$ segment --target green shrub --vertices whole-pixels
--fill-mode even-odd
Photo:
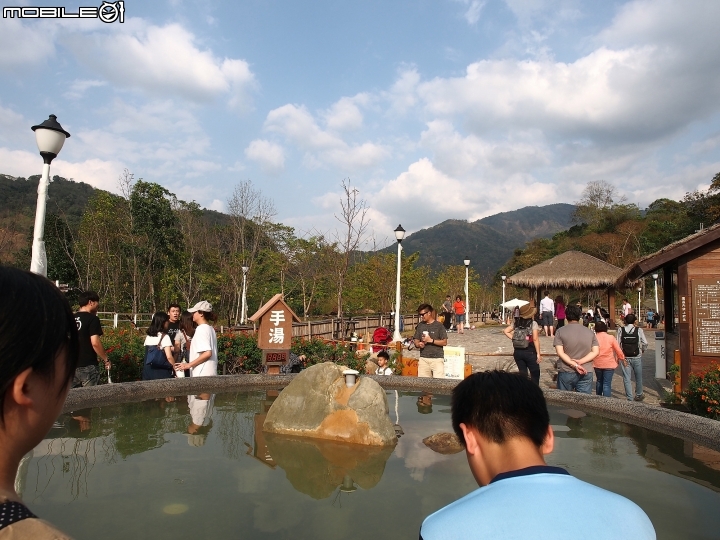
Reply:
[[[126,329],[105,329],[101,340],[112,364],[111,373],[112,382],[129,382],[141,379],[145,352],[144,347],[145,334],[134,330]],[[100,383],[107,383],[107,373],[100,363]]]
[[[262,372],[262,352],[257,343],[257,338],[255,334],[240,332],[230,332],[217,335],[218,348],[218,372],[222,374],[224,365],[226,374],[256,374]]]
[[[706,370],[698,374],[691,374],[688,383],[688,390],[682,393],[691,412],[698,415],[718,420],[720,419],[720,366],[713,364]]]

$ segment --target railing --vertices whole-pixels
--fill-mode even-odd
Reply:
[[[372,315],[341,318],[334,317],[326,319],[293,323],[292,337],[334,339],[349,339],[351,333],[364,334],[373,332],[376,328],[384,326],[394,327],[394,316],[387,314]],[[127,328],[146,329],[152,319],[152,313],[128,313],[98,312],[97,314],[103,326],[117,328]],[[406,331],[415,329],[420,320],[418,314],[403,314],[402,319],[402,328]],[[230,330],[254,333],[257,329],[252,325],[239,325],[231,327],[221,325],[218,329],[221,333]],[[482,313],[469,313],[467,318],[470,323],[481,321]]]

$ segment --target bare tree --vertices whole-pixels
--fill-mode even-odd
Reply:
[[[276,212],[273,201],[262,195],[261,191],[255,188],[251,180],[247,180],[239,183],[235,188],[232,195],[228,201],[228,208],[231,219],[231,235],[228,257],[225,270],[233,283],[235,302],[235,310],[234,317],[237,321],[240,317],[240,307],[242,295],[242,267],[248,267],[248,280],[252,274],[254,265],[264,239],[267,239],[266,229]]]
[[[334,215],[340,224],[340,228],[335,235],[339,251],[334,264],[337,290],[337,307],[338,315],[342,320],[343,296],[343,290],[346,277],[353,255],[361,246],[369,224],[369,219],[367,215],[368,208],[365,201],[359,197],[359,190],[351,186],[349,178],[342,181],[342,192],[340,200],[341,209],[339,214]]]

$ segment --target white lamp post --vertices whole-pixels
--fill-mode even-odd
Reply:
[[[505,302],[505,293],[506,279],[506,275],[502,275],[501,277],[502,281],[502,304],[506,303]],[[503,304],[502,309],[502,323],[504,323],[505,319],[505,307]]]
[[[249,271],[249,267],[243,265],[242,269],[243,275],[242,302],[241,313],[241,324],[245,324],[246,320],[247,305],[246,298],[246,284],[247,272]]]
[[[655,306],[656,310],[654,311],[659,314],[659,309],[658,294],[657,287],[658,273],[653,273],[652,276],[654,280],[654,286]]]
[[[402,227],[400,224],[394,231],[397,242],[397,268],[396,291],[393,342],[402,341],[402,336],[400,332],[400,297],[401,293],[400,288],[401,266],[401,243],[404,237],[406,231]]]
[[[466,316],[468,328],[470,326],[469,315],[469,305],[470,307],[469,298],[469,284],[468,280],[470,259],[466,257],[464,260],[465,270],[465,288],[464,288],[466,308]]]
[[[641,311],[641,298],[642,286],[637,287],[638,295],[638,309],[636,317],[638,324],[640,323]]]
[[[50,165],[52,161],[58,154],[62,148],[66,138],[71,137],[57,121],[56,115],[50,115],[48,120],[31,128],[35,133],[37,146],[44,162],[42,175],[38,187],[38,195],[35,220],[30,271],[47,277],[47,263],[44,239],[44,228],[49,177]]]

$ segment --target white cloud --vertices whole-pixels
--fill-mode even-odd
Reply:
[[[391,103],[390,111],[399,114],[404,114],[418,103],[417,87],[420,82],[420,75],[415,67],[404,68],[400,73],[398,78],[391,87],[389,91],[383,93],[383,97]]]
[[[475,25],[479,21],[482,10],[486,3],[486,0],[461,0],[468,7],[463,16],[470,25]]]
[[[360,129],[363,125],[363,116],[358,105],[366,105],[369,99],[369,94],[358,94],[357,96],[351,97],[343,97],[331,106],[329,110],[324,113],[327,128],[332,131],[350,131]]]
[[[82,97],[88,89],[96,87],[101,87],[107,84],[105,81],[95,80],[75,80],[70,86],[68,91],[64,93],[64,97],[71,99],[77,99]]]
[[[55,29],[51,27],[35,25],[24,25],[17,19],[2,19],[2,31],[0,31],[0,69],[22,70],[39,65],[56,54],[54,41]]]
[[[265,130],[283,135],[290,141],[300,148],[307,151],[304,161],[306,167],[313,168],[331,165],[347,170],[372,167],[390,156],[390,150],[386,146],[368,142],[357,145],[350,145],[337,135],[321,129],[313,117],[304,106],[299,106],[287,104],[268,113],[264,126]]]
[[[244,152],[247,158],[258,163],[264,172],[275,174],[283,171],[285,160],[283,148],[279,145],[263,139],[256,139],[250,143]]]
[[[161,27],[147,24],[133,18],[120,30],[102,33],[75,33],[65,35],[62,41],[80,61],[117,86],[141,89],[151,94],[165,97],[169,95],[179,96],[197,102],[206,102],[227,94],[229,105],[234,108],[249,107],[248,91],[255,87],[255,78],[247,62],[240,59],[219,58],[212,51],[199,48],[195,35],[178,24],[171,24]]]

